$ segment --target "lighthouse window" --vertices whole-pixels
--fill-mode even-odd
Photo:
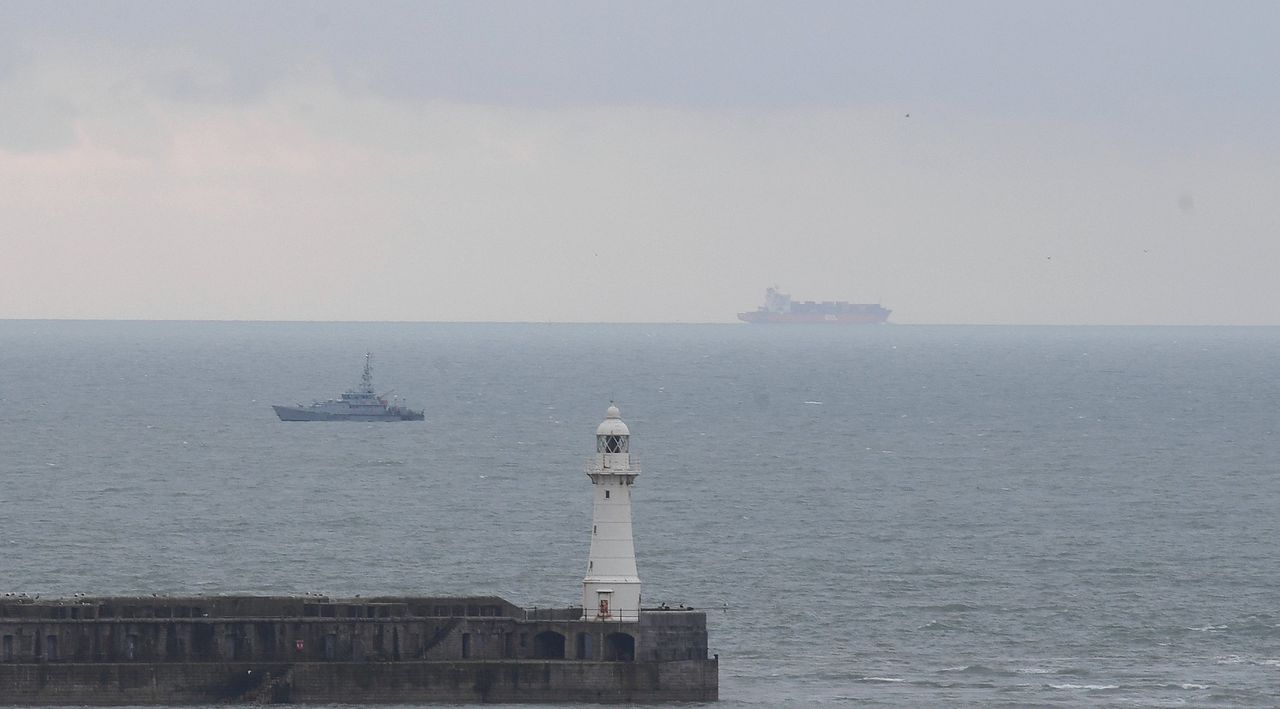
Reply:
[[[598,437],[598,452],[605,453],[622,453],[627,451],[627,437],[619,435],[605,435]]]
[[[609,490],[605,490],[605,498],[608,499],[610,498],[610,492]]]

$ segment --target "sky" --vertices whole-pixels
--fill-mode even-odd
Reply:
[[[880,302],[903,324],[1280,325],[1280,42],[1280,3],[1155,1],[611,2],[335,2],[328,0],[248,2],[0,0],[0,318],[608,322],[728,322],[761,304],[767,285],[804,299]]]

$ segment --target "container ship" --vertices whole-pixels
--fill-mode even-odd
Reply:
[[[864,304],[841,301],[793,301],[790,295],[779,292],[776,288],[767,288],[765,304],[754,311],[739,313],[738,318],[744,322],[760,324],[804,324],[808,323],[829,324],[885,324],[891,312],[879,304]]]

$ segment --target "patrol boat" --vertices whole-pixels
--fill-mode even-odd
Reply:
[[[363,373],[360,386],[342,393],[341,398],[315,402],[309,405],[285,406],[273,405],[274,411],[282,421],[424,421],[424,412],[386,401],[387,394],[377,395],[372,382],[372,353],[366,353]]]

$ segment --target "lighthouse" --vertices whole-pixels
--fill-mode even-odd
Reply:
[[[628,426],[620,419],[618,407],[610,404],[605,419],[596,430],[596,453],[587,466],[587,474],[593,485],[594,498],[591,540],[587,572],[583,582],[583,620],[602,621],[638,621],[640,606],[640,582],[637,572],[632,534],[631,490],[640,469],[631,459]]]

